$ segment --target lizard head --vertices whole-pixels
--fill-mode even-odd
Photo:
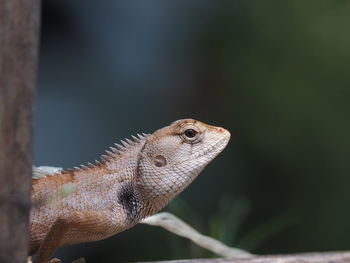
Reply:
[[[146,138],[146,141],[141,151],[138,167],[138,174],[136,180],[138,186],[146,197],[151,199],[153,203],[157,203],[159,208],[165,205],[193,181],[198,175],[226,146],[230,138],[230,133],[226,130],[222,128],[208,125],[192,119],[183,119],[174,122],[168,126],[156,131],[151,135]]]

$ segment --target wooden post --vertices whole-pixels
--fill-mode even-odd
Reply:
[[[40,0],[0,0],[0,262],[25,262],[28,248],[28,222],[30,203],[30,197],[32,165],[32,114],[37,64],[40,6]]]

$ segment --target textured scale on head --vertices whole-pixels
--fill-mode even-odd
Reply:
[[[226,130],[222,128],[208,125],[192,119],[183,119],[174,122],[168,126],[158,130],[148,137],[141,151],[138,163],[138,175],[136,179],[137,188],[160,209],[192,182],[197,176],[226,146],[230,138],[230,133]]]

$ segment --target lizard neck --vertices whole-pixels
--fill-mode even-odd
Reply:
[[[134,186],[137,192],[139,193],[142,200],[145,204],[145,207],[154,213],[158,212],[164,207],[187,187],[197,176],[204,167],[200,167],[192,172],[191,176],[183,176],[182,172],[183,168],[178,166],[173,167],[170,169],[161,173],[154,172],[154,170],[149,168],[149,166],[147,163],[143,163],[139,161],[137,167],[136,175],[136,179],[134,182]],[[147,213],[147,216],[152,214]]]
[[[152,215],[159,212],[161,210],[172,200],[181,192],[182,192],[184,188],[172,189],[172,191],[167,192],[163,192],[156,188],[154,189],[146,187],[145,186],[145,185],[139,182],[137,182],[134,186],[136,190],[139,195],[140,200],[142,203],[142,211],[140,211],[141,217],[142,218],[144,218]]]

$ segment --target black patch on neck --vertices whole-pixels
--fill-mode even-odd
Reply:
[[[139,215],[140,207],[140,203],[139,196],[132,185],[131,184],[127,184],[123,186],[118,194],[118,201],[122,206],[127,216],[127,222],[130,223],[134,221],[137,217]]]

